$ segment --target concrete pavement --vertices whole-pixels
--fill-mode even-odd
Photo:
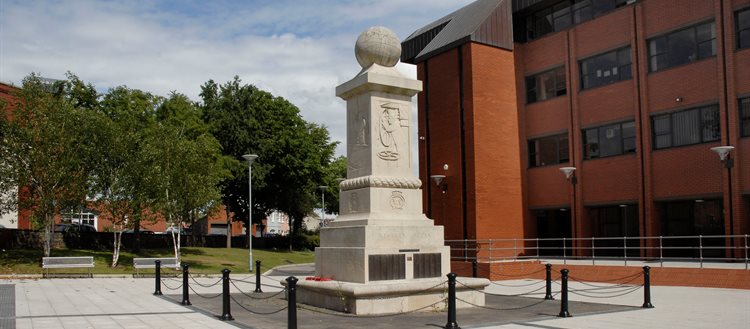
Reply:
[[[0,280],[0,328],[217,328],[247,327],[239,318],[244,311],[233,305],[233,312],[238,321],[224,322],[217,319],[211,305],[220,305],[220,298],[215,297],[220,290],[219,277],[197,278],[199,284],[191,284],[193,307],[184,307],[168,297],[153,296],[154,278],[40,279]],[[547,302],[547,309],[528,319],[514,318],[502,312],[492,311],[501,320],[479,324],[472,321],[470,313],[458,311],[458,324],[465,328],[582,328],[750,328],[750,290],[654,286],[652,290],[653,309],[629,308],[612,308],[619,311],[582,316],[582,306],[571,303],[572,318],[555,318],[559,301]],[[589,283],[570,282],[570,288],[592,297],[570,294],[570,301],[576,301],[633,306],[640,306],[643,302],[642,289],[623,296],[608,298],[592,298],[612,295],[586,292],[593,287]],[[497,294],[513,294],[527,292],[543,283],[535,280],[496,281],[486,292]],[[386,326],[395,328],[414,327],[414,323],[396,318],[387,321],[374,319],[371,325],[353,318],[350,327],[372,326],[377,327]],[[270,277],[264,278],[264,292],[269,293],[281,290],[276,283],[289,272],[306,273],[287,268],[268,273]],[[300,311],[300,328],[328,328],[333,326],[324,316],[321,321],[304,320],[306,315]],[[254,276],[235,275],[235,282],[242,291],[252,291]],[[179,296],[179,279],[165,279],[162,289],[165,295],[171,294]],[[443,326],[445,313],[434,313],[438,320],[415,322],[423,327]],[[271,327],[285,327],[285,321],[280,323],[266,323]],[[12,309],[7,305],[12,298]],[[558,290],[559,284],[552,288]],[[597,287],[604,285],[596,282]]]

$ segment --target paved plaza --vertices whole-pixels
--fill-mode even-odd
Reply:
[[[163,296],[154,296],[154,278],[100,277],[92,279],[26,279],[0,280],[0,328],[237,328],[286,328],[286,310],[270,315],[253,314],[232,302],[234,321],[222,322],[217,317],[221,312],[220,284],[218,276],[196,278],[195,282],[191,281],[191,307],[179,305],[181,298],[180,279],[166,278],[162,287]],[[558,318],[559,300],[542,302],[543,293],[529,297],[487,296],[487,307],[508,309],[503,311],[475,309],[458,311],[457,323],[464,328],[750,328],[750,290],[652,286],[653,309],[642,309],[643,289],[619,297],[603,298],[614,294],[595,294],[596,288],[604,284],[571,282],[569,287],[592,297],[570,294],[570,318]],[[432,328],[445,326],[446,313],[434,310],[390,317],[350,318],[307,307],[298,311],[299,328],[356,328],[360,327],[383,328]],[[268,313],[285,307],[285,301],[278,282],[291,273],[303,278],[312,267],[287,268],[265,273],[263,280],[263,294],[253,296],[254,277],[246,274],[233,276],[232,296],[246,308],[257,313]],[[509,295],[528,292],[544,284],[537,280],[508,280],[495,282],[487,288],[487,293]],[[269,297],[266,301],[249,297]],[[559,285],[554,285],[552,290],[559,290]]]

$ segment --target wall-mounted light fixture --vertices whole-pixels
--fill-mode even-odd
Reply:
[[[577,180],[575,174],[576,167],[562,167],[558,169],[564,174],[566,179],[570,180],[572,184],[576,184]]]
[[[683,101],[683,97],[678,96],[678,97],[675,98],[676,103],[677,102],[681,102]]]
[[[437,187],[441,187],[442,185],[442,193],[446,193],[447,188],[447,184],[443,182],[446,176],[444,175],[431,175],[430,177],[435,183]]]
[[[720,158],[726,168],[732,168],[733,166],[733,159],[731,159],[730,155],[730,151],[731,151],[736,147],[732,146],[717,146],[719,147],[714,147],[710,148],[710,149],[718,154]]]

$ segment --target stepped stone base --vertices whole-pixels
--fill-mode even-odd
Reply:
[[[427,312],[447,309],[447,302],[441,301],[447,298],[447,280],[443,278],[403,280],[363,284],[337,281],[298,281],[297,286],[297,301],[304,304],[352,314],[363,315],[394,314],[418,310]],[[459,282],[456,286],[456,294],[457,298],[479,306],[485,306],[485,296],[481,291],[490,284],[489,280],[480,278],[457,278]],[[457,308],[468,308],[474,307],[457,299]],[[286,286],[285,281],[280,282]]]

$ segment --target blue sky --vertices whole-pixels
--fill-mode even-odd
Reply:
[[[337,154],[345,154],[345,103],[335,97],[334,88],[355,76],[359,69],[352,50],[357,36],[368,27],[378,25],[390,28],[402,39],[415,30],[471,2],[467,0],[432,0],[294,1],[288,0],[270,1],[196,1],[190,0],[140,1],[91,1],[81,0],[59,1],[0,0],[0,81],[19,84],[26,75],[35,72],[49,78],[64,78],[65,72],[70,71],[104,91],[120,84],[166,96],[171,90],[183,93],[197,101],[201,84],[212,79],[222,84],[237,75],[244,81],[288,99],[299,107],[306,120],[328,126],[333,139],[341,142]],[[415,77],[415,67],[400,63],[398,67],[406,76]]]

